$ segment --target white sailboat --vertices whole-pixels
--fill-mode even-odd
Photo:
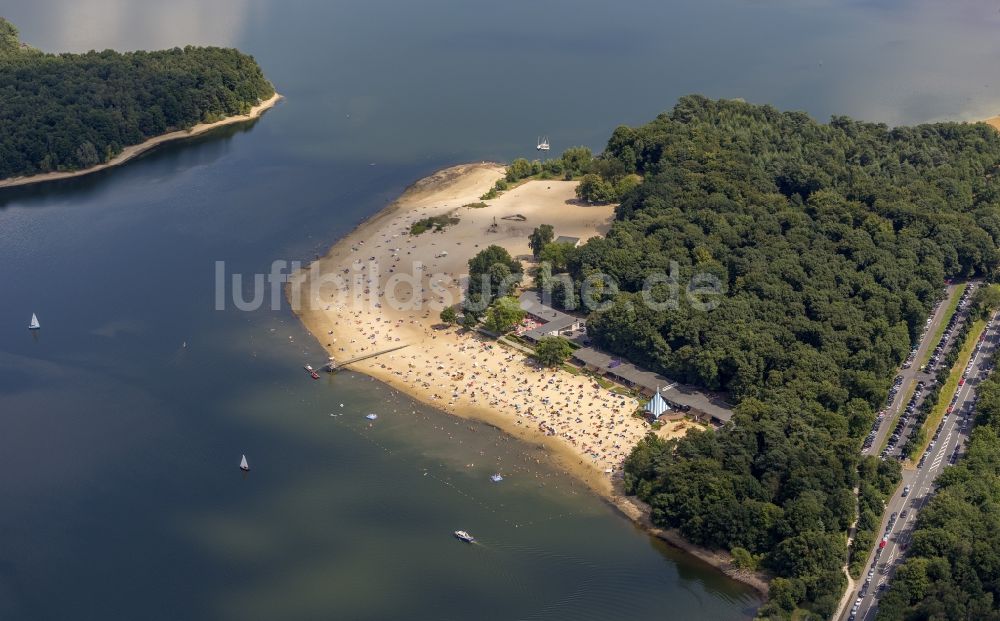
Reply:
[[[33,312],[29,325],[29,329],[34,330],[40,329],[40,324],[36,315]]]
[[[239,466],[242,471],[247,472],[250,470],[246,456],[243,454],[241,459],[240,466]]]
[[[536,149],[542,151],[546,151],[550,150],[550,146],[549,141],[547,137],[542,137],[538,139]]]

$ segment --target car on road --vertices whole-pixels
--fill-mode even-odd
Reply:
[[[907,497],[911,491],[911,487],[908,485],[903,488],[902,497]]]
[[[958,383],[959,386],[963,386],[965,383],[965,377],[961,377]]]

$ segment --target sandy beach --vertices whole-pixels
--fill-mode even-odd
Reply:
[[[248,114],[231,116],[212,123],[200,123],[186,130],[174,131],[151,138],[141,143],[124,148],[120,154],[103,164],[80,170],[61,172],[54,172],[28,176],[16,177],[0,180],[0,188],[21,186],[65,179],[91,174],[105,169],[121,165],[138,156],[164,143],[176,140],[193,137],[223,126],[250,121],[259,117],[267,110],[273,107],[282,97],[277,91],[273,96],[253,107]]]
[[[1000,130],[1000,116],[995,116],[984,120],[984,122],[990,125],[999,130]]]
[[[337,242],[325,256],[292,276],[286,293],[307,328],[337,361],[400,346],[406,347],[349,366],[452,415],[486,421],[519,438],[546,447],[556,464],[568,470],[646,530],[766,594],[766,580],[734,569],[728,555],[699,548],[683,540],[677,533],[652,527],[643,503],[620,495],[620,472],[624,458],[652,426],[632,413],[642,404],[640,398],[604,388],[586,375],[540,368],[531,358],[478,333],[440,324],[440,309],[461,300],[459,277],[466,273],[469,258],[490,244],[500,245],[529,266],[528,234],[539,224],[553,224],[556,234],[586,239],[608,232],[615,207],[582,205],[575,198],[576,181],[530,180],[483,204],[479,199],[505,172],[501,164],[483,163],[449,167],[414,184],[397,200]],[[419,219],[449,214],[460,219],[440,232],[409,235],[410,226]],[[687,420],[666,423],[656,432],[663,437],[682,435],[699,425]]]
[[[526,354],[502,346],[487,337],[455,327],[441,326],[439,310],[462,300],[458,278],[466,272],[468,259],[487,245],[498,244],[523,261],[530,260],[528,236],[538,224],[553,224],[556,234],[585,239],[606,233],[613,217],[613,206],[587,206],[575,201],[575,182],[529,180],[481,206],[479,199],[504,172],[503,166],[479,163],[447,169],[415,184],[397,201],[338,242],[326,256],[292,278],[303,322],[337,361],[405,344],[406,348],[354,364],[351,368],[375,377],[423,401],[452,414],[485,420],[519,437],[547,445],[564,465],[606,496],[612,494],[612,479],[635,443],[651,430],[649,423],[632,415],[641,404],[637,398],[600,387],[592,378],[559,370],[540,369]],[[417,219],[447,214],[459,217],[459,222],[441,231],[411,236],[408,229]],[[695,423],[682,421],[665,425],[658,433],[667,436],[684,432]]]

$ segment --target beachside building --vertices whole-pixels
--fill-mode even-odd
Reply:
[[[674,382],[663,376],[641,368],[621,358],[616,357],[592,347],[581,347],[573,352],[571,359],[585,369],[639,391],[655,400],[657,396],[671,408],[667,414],[670,420],[680,418],[686,414],[698,420],[718,426],[725,424],[732,418],[732,406],[719,397],[694,388]]]
[[[554,241],[554,243],[563,244],[571,244],[574,248],[579,247],[581,243],[581,239],[577,237],[565,236],[558,236]]]
[[[572,338],[576,334],[585,330],[585,319],[566,314],[545,304],[540,293],[536,291],[529,291],[522,294],[519,299],[520,305],[532,321],[540,324],[520,335],[534,342],[546,336],[564,336]]]

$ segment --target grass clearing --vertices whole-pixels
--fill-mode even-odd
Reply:
[[[917,450],[911,454],[915,457],[923,454],[933,435],[933,431],[941,421],[951,403],[951,399],[958,387],[958,383],[965,369],[972,357],[973,352],[986,326],[986,320],[977,320],[973,324],[958,357],[949,374],[948,378],[940,391],[941,399],[926,419],[920,432],[922,436]]]
[[[410,235],[420,235],[428,230],[439,231],[443,231],[446,226],[456,224],[460,221],[459,218],[451,215],[440,215],[421,219],[411,225],[410,231]]]
[[[563,363],[561,369],[573,375],[582,375],[582,370],[568,363]]]
[[[594,377],[594,381],[599,384],[603,388],[609,390],[615,387],[615,383],[614,383],[607,379],[602,377]]]
[[[931,344],[924,356],[918,368],[923,368],[928,362],[933,353],[934,348],[939,342],[948,324],[955,313],[960,299],[968,285],[967,283],[955,291],[948,303],[945,314],[936,329],[929,343]]]

